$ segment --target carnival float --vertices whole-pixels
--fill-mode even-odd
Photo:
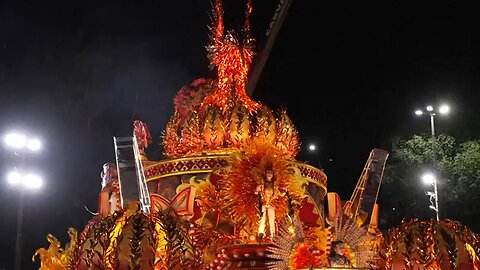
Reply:
[[[98,212],[79,234],[72,227],[68,231],[71,241],[63,248],[54,236],[48,235],[49,248],[40,248],[32,259],[40,258],[40,269],[153,269],[157,270],[194,269],[384,269],[479,269],[480,246],[478,236],[456,221],[407,221],[384,235],[377,229],[379,208],[376,202],[388,152],[378,149],[372,150],[354,192],[349,200],[343,202],[336,193],[327,192],[327,178],[323,170],[296,160],[300,145],[299,135],[285,110],[272,111],[265,105],[250,99],[245,89],[251,63],[254,55],[249,20],[252,9],[250,0],[246,2],[245,24],[241,32],[225,31],[224,27],[222,1],[217,0],[214,4],[211,42],[207,48],[212,67],[216,69],[218,76],[212,79],[197,79],[180,90],[174,100],[174,113],[167,124],[163,138],[164,160],[150,161],[145,153],[152,140],[147,125],[140,121],[133,122],[133,134],[126,137],[115,137],[115,162],[104,164],[101,174],[102,188],[99,194]]]

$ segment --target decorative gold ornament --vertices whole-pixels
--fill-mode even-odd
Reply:
[[[257,230],[261,216],[262,198],[262,193],[256,192],[259,186],[264,186],[265,179],[265,175],[268,169],[272,170],[275,178],[272,183],[273,185],[268,203],[275,209],[275,219],[282,220],[289,213],[291,209],[297,209],[305,196],[305,186],[307,182],[298,169],[291,165],[289,161],[280,156],[274,147],[270,144],[252,144],[245,148],[243,152],[233,153],[228,161],[230,165],[229,168],[222,179],[218,181],[218,187],[220,194],[222,211],[227,214],[238,229],[246,229],[250,235]]]
[[[47,235],[47,240],[50,244],[48,248],[49,249],[41,248],[36,251],[32,257],[32,261],[35,261],[37,256],[40,258],[40,269],[55,270],[60,270],[67,269],[70,265],[70,259],[72,256],[76,246],[77,242],[77,231],[72,228],[68,228],[68,234],[70,239],[70,243],[66,245],[64,249],[61,248],[61,244],[56,237],[50,234]]]
[[[480,237],[458,221],[446,220],[437,222],[436,220],[424,221],[412,220],[408,221],[402,221],[402,224],[398,227],[390,229],[383,242],[383,254],[384,261],[380,261],[377,265],[378,269],[417,269],[440,270],[480,269],[480,262],[477,257],[480,253]]]

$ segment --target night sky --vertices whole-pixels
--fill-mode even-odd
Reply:
[[[114,160],[112,136],[130,136],[133,120],[140,119],[148,124],[155,142],[148,152],[152,159],[161,159],[160,135],[173,111],[172,99],[180,88],[199,77],[213,77],[215,73],[209,70],[205,47],[208,41],[210,1],[151,1],[13,1],[0,3],[0,131],[19,130],[39,135],[45,142],[45,149],[41,153],[16,156],[6,149],[0,149],[0,166],[2,173],[14,166],[23,166],[42,172],[46,182],[43,191],[25,193],[24,216],[23,269],[35,269],[29,259],[36,248],[47,246],[46,235],[51,232],[65,243],[69,225],[81,230],[91,216],[83,206],[96,211],[102,163]],[[478,116],[480,77],[480,18],[477,7],[473,2],[451,1],[332,1],[294,0],[252,98],[275,109],[286,107],[300,134],[304,146],[298,160],[322,165],[329,179],[329,190],[338,192],[345,200],[350,196],[371,150],[375,148],[390,150],[392,138],[430,132],[428,118],[417,119],[412,112],[419,107],[446,102],[452,106],[452,115],[437,120],[437,131],[466,139],[480,139],[480,120]],[[0,209],[2,216],[0,231],[0,268],[13,269],[18,191],[10,188],[2,176],[0,183]],[[252,18],[253,34],[260,50],[265,42],[265,33],[278,1],[255,0]],[[226,28],[237,27],[243,22],[244,1],[228,0],[225,4]],[[305,147],[312,142],[317,144],[318,152],[308,154]]]

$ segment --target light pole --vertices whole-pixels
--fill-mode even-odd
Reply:
[[[15,263],[14,270],[21,270],[21,253],[23,218],[23,205],[25,189],[36,190],[42,187],[43,181],[41,177],[36,174],[21,172],[17,169],[16,169],[7,174],[7,182],[13,187],[20,190],[17,213],[16,243],[15,250]],[[42,149],[42,144],[40,140],[36,138],[28,139],[25,135],[17,133],[10,133],[5,136],[4,140],[7,147],[13,149],[15,156],[21,159],[22,158],[21,151],[26,149],[32,152],[36,152]],[[24,163],[19,165],[23,167]],[[23,163],[22,160],[18,163]]]
[[[427,185],[433,185],[434,187],[434,192],[428,191],[426,193],[427,197],[428,195],[430,199],[430,204],[429,208],[436,212],[436,220],[439,221],[439,214],[438,201],[437,180],[434,174],[432,173],[425,173],[422,177],[423,182]]]
[[[432,155],[433,169],[435,173],[437,173],[436,142],[435,124],[435,120],[436,112],[441,113],[439,114],[445,115],[449,113],[450,109],[448,105],[444,104],[439,106],[437,110],[431,105],[425,107],[426,111],[425,113],[423,110],[418,109],[414,112],[417,116],[421,116],[427,113],[430,117],[430,121],[432,144]],[[431,184],[433,184],[434,188],[434,193],[428,192],[427,191],[426,195],[430,196],[430,200],[432,203],[432,196],[435,200],[435,206],[431,205],[430,204],[430,208],[436,212],[436,218],[438,222],[439,220],[438,195],[437,188],[437,180],[435,174],[425,174],[423,177],[424,182]]]

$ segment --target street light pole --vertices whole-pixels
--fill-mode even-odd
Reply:
[[[437,183],[437,179],[436,175],[438,174],[437,169],[437,162],[436,143],[435,124],[434,122],[436,114],[436,111],[433,106],[427,106],[426,111],[430,116],[431,135],[432,141],[432,157],[433,169],[434,173],[432,177],[436,178],[432,183],[434,187],[434,193],[430,192],[425,193],[430,197],[430,202],[435,205],[430,205],[430,208],[436,212],[436,220],[439,221],[438,190]],[[450,110],[449,106],[444,104],[437,109],[440,114],[448,114]],[[424,114],[424,110],[416,110],[415,113],[418,117]],[[435,201],[434,204],[432,201],[432,196]]]
[[[15,262],[15,270],[20,270],[21,268],[21,250],[22,236],[23,216],[23,208],[24,194],[23,190],[20,190],[20,194],[19,199],[17,213],[17,220],[16,237],[16,241]]]
[[[435,128],[434,119],[435,113],[431,112],[430,114],[431,126],[432,145],[433,155],[433,164],[436,170],[436,141]]]
[[[438,181],[435,181],[434,186],[435,199],[436,219],[437,221],[441,220],[439,218],[439,212],[438,199],[437,182]]]
[[[432,112],[430,112],[431,128],[432,142],[432,148],[433,154],[432,152],[433,167],[435,174],[439,174],[437,172],[436,150],[436,140],[435,129],[434,118],[435,114],[432,110]],[[439,215],[438,196],[437,181],[434,181],[433,186],[434,184],[435,204],[436,220],[439,221]]]
[[[16,169],[9,173],[7,177],[9,183],[14,187],[18,188],[19,192],[17,215],[16,241],[15,248],[15,255],[14,270],[21,270],[21,257],[22,239],[23,217],[23,209],[25,190],[23,189],[39,189],[43,185],[43,181],[40,176],[30,173],[21,172]],[[14,150],[13,153],[17,160],[21,168],[25,166],[25,161],[23,155],[20,153],[24,150],[27,150],[31,152],[37,152],[41,150],[42,146],[42,142],[36,138],[27,138],[26,135],[18,133],[10,133],[5,135],[5,142],[6,146]]]

